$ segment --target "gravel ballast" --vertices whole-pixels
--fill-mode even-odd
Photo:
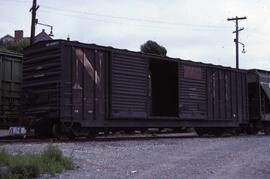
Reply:
[[[190,138],[161,138],[149,140],[101,141],[80,142],[64,143],[53,143],[62,150],[65,155],[73,157],[75,162],[79,167],[78,169],[65,172],[55,177],[56,178],[127,178],[174,178],[217,179],[215,178],[224,179],[261,179],[270,178],[270,136],[242,136],[240,137],[208,138],[188,137]],[[25,144],[21,143],[5,144],[1,144],[0,148],[14,153],[19,152],[39,152],[43,150],[47,147],[48,143],[33,143]]]

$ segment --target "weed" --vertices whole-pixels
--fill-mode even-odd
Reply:
[[[42,173],[48,173],[52,175],[55,175],[56,173],[60,173],[65,169],[74,169],[75,165],[71,159],[64,156],[61,150],[59,150],[56,146],[50,145],[48,145],[47,149],[41,153],[39,154],[32,154],[28,153],[24,154],[22,153],[14,155],[9,154],[9,153],[4,150],[0,150],[0,167],[5,166],[11,168],[11,173],[6,174],[2,175],[0,173],[0,179],[4,178],[13,179],[35,178],[37,177]]]

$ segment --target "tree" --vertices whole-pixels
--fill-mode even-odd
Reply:
[[[148,40],[147,42],[142,45],[141,44],[140,50],[141,48],[141,52],[146,53],[155,54],[163,56],[166,56],[167,52],[166,48],[160,45],[156,42],[151,40]]]
[[[28,46],[30,45],[30,43],[29,39],[24,39],[20,40],[21,41],[5,44],[0,46],[0,50],[1,49],[5,50],[19,53],[23,53],[23,49]]]

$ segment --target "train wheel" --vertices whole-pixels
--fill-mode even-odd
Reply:
[[[67,134],[68,139],[73,140],[77,137],[76,136],[72,131]]]
[[[231,132],[232,135],[235,136],[239,136],[242,132],[240,128],[235,128],[237,129],[232,129]]]
[[[35,136],[38,138],[47,138],[51,137],[52,134],[51,125],[47,122],[43,120],[42,120],[38,122],[37,122],[34,127],[35,132]]]
[[[61,128],[60,124],[54,123],[52,129],[52,136],[59,139],[62,138]]]
[[[127,130],[124,130],[126,134],[131,135],[133,134],[133,130],[129,129],[125,129]]]
[[[215,136],[218,137],[224,136],[223,135],[225,132],[225,130],[221,128],[213,128],[215,129],[211,129],[210,133]]]
[[[146,134],[147,133],[147,129],[145,128],[143,128],[139,131],[141,131],[141,134]]]
[[[246,129],[246,133],[249,135],[256,135],[258,132],[259,131],[255,128],[249,127]]]
[[[208,132],[207,128],[195,128],[195,130],[198,136],[201,136],[199,137],[206,135]]]
[[[262,131],[265,135],[269,135],[270,131],[270,129],[268,128],[263,129]]]
[[[97,137],[98,133],[98,132],[94,130],[90,130],[88,133],[87,137],[90,139],[93,139]]]
[[[106,129],[103,131],[105,136],[111,135],[110,134],[111,131],[108,129]]]

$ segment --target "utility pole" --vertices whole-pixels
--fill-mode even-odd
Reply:
[[[31,10],[30,8],[30,12],[32,12],[32,16],[31,27],[31,31],[30,44],[33,44],[34,43],[35,33],[35,29],[37,21],[36,16],[36,11],[38,10],[39,6],[37,6],[37,0],[33,0],[33,4]]]
[[[243,30],[244,30],[244,28],[240,28],[240,30],[238,26],[238,21],[240,20],[244,20],[248,18],[244,17],[237,17],[237,16],[234,18],[229,18],[226,20],[231,21],[235,21],[236,23],[236,29],[233,33],[237,34],[236,35],[236,38],[234,40],[236,48],[236,69],[239,69],[239,32]]]

